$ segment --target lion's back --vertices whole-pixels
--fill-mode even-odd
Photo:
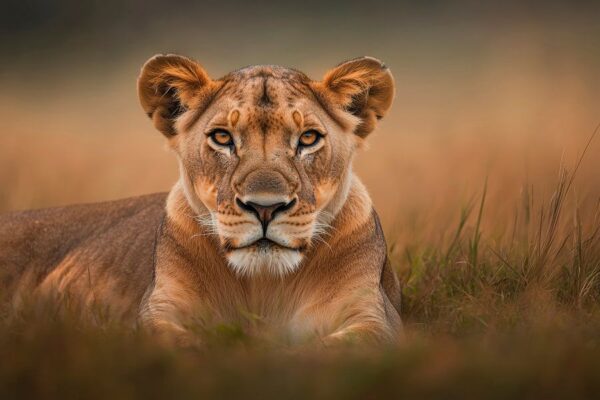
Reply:
[[[61,289],[81,286],[82,281],[100,291],[110,287],[109,296],[116,292],[135,301],[142,296],[145,289],[151,281],[156,233],[164,216],[165,193],[161,193],[114,201],[26,211],[13,212],[0,216],[0,290],[9,297],[17,291],[31,292],[41,285],[52,284]]]

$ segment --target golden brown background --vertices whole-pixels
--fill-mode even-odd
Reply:
[[[65,1],[53,4],[41,1],[5,3],[1,21],[0,114],[0,211],[104,200],[169,189],[178,176],[175,161],[137,103],[136,78],[142,63],[155,53],[175,52],[194,57],[215,77],[249,64],[278,64],[298,68],[317,79],[338,62],[365,54],[383,59],[395,75],[398,93],[392,110],[370,140],[370,148],[357,156],[356,169],[370,190],[387,231],[400,235],[409,225],[423,227],[432,235],[457,219],[460,208],[481,193],[486,175],[489,180],[487,215],[496,214],[495,223],[512,214],[525,185],[533,185],[540,198],[551,194],[561,161],[571,168],[600,118],[600,6],[592,3],[543,2],[526,5],[508,2],[485,5],[470,1],[422,5],[373,1],[273,3],[263,2],[179,2],[135,1],[125,4],[113,0],[100,2]],[[578,203],[595,202],[600,194],[600,143],[593,144],[577,176],[576,195]]]

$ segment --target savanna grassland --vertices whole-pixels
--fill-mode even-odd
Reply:
[[[589,141],[594,125],[578,126],[571,133],[545,126],[549,136],[542,138],[538,132],[525,138],[510,133],[505,136],[458,129],[436,137],[431,133],[394,132],[394,122],[386,122],[368,150],[358,155],[357,170],[372,190],[386,229],[391,259],[403,282],[405,334],[395,346],[371,351],[353,347],[327,350],[296,349],[244,334],[238,327],[225,326],[206,333],[208,348],[180,352],[161,348],[143,333],[110,324],[86,323],[55,314],[53,306],[22,315],[6,310],[0,331],[0,390],[5,398],[67,397],[96,398],[233,396],[306,398],[310,397],[379,398],[401,394],[414,397],[587,397],[600,391],[600,209],[598,205],[600,185],[600,140]],[[68,133],[54,133],[64,116],[53,122],[51,112],[40,122],[22,116],[29,123],[48,127],[49,132],[23,132],[1,138],[0,157],[1,206],[4,211],[131,195],[158,189],[167,190],[177,175],[172,156],[161,150],[161,137],[148,126],[124,133]],[[90,120],[72,118],[67,123],[88,126]]]
[[[54,305],[18,314],[3,308],[0,324],[0,398],[267,398],[489,398],[591,398],[600,395],[600,132],[590,141],[600,121],[600,63],[598,26],[559,17],[537,24],[526,18],[500,20],[492,27],[443,19],[444,24],[423,28],[413,19],[389,26],[381,16],[381,34],[353,36],[356,20],[367,18],[361,14],[336,25],[352,49],[338,47],[341,41],[321,30],[314,37],[274,24],[235,47],[227,36],[218,40],[242,50],[234,57],[220,47],[189,39],[195,31],[189,27],[174,35],[185,39],[170,47],[172,36],[152,37],[113,65],[91,62],[105,59],[74,39],[63,46],[86,47],[86,61],[72,62],[82,56],[70,54],[64,62],[35,69],[15,67],[0,74],[0,212],[105,200],[170,189],[178,174],[175,160],[138,106],[134,81],[142,63],[160,46],[197,57],[215,76],[251,62],[273,62],[295,66],[317,78],[337,62],[361,53],[382,57],[395,74],[398,94],[392,110],[356,157],[355,168],[371,193],[386,233],[390,258],[403,283],[402,315],[406,332],[395,345],[370,350],[356,346],[323,350],[319,345],[294,348],[263,337],[252,337],[233,325],[202,332],[208,345],[200,349],[173,350],[161,347],[144,333],[99,320],[85,322],[56,312]],[[269,42],[270,28],[286,40],[284,45]],[[22,65],[38,65],[39,60],[23,56]],[[254,42],[272,44],[253,54]],[[317,58],[307,57],[315,50],[311,46],[320,46]]]

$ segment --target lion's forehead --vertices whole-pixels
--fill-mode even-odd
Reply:
[[[223,78],[224,84],[219,94],[219,98],[233,99],[238,107],[261,108],[267,108],[294,107],[300,100],[312,99],[312,93],[308,84],[308,78],[300,72],[280,67],[270,66],[255,66],[243,69],[230,74]]]

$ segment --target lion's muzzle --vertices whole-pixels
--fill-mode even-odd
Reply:
[[[255,215],[261,223],[263,231],[263,235],[266,236],[269,223],[272,221],[277,214],[282,213],[292,208],[296,202],[296,198],[287,203],[283,202],[276,202],[274,203],[262,200],[262,204],[260,200],[248,201],[244,202],[237,198],[236,199],[237,205],[242,209]]]

